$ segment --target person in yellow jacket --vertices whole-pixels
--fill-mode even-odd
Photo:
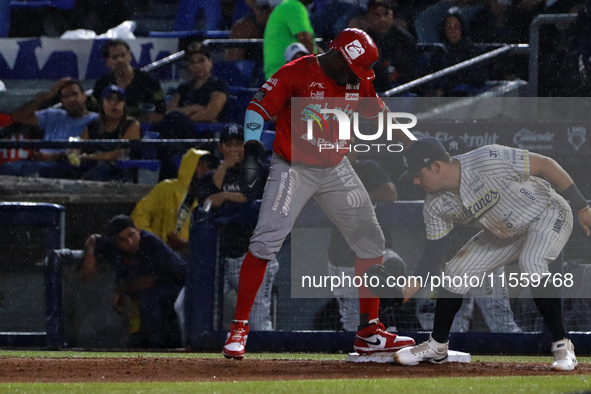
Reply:
[[[132,219],[138,228],[150,231],[161,239],[174,249],[181,252],[185,251],[188,245],[189,229],[189,220],[186,220],[178,232],[174,231],[177,224],[177,214],[193,178],[199,178],[215,169],[219,160],[207,151],[190,148],[183,156],[179,168],[177,178],[164,180],[155,185],[150,192],[137,203],[131,215]],[[191,206],[191,210],[197,206],[196,199]]]

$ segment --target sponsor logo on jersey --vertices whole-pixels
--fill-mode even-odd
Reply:
[[[280,178],[280,182],[278,190],[272,207],[272,211],[277,211],[282,199],[284,199],[283,204],[281,208],[281,213],[285,216],[289,215],[292,196],[292,184],[290,181],[288,172],[282,172]]]
[[[469,210],[463,209],[462,212],[453,214],[451,215],[452,221],[458,222],[464,224],[470,224],[474,221],[474,217],[473,216]]]
[[[317,91],[315,92],[311,92],[310,98],[315,99],[323,100],[324,98],[324,91]]]
[[[345,98],[345,100],[350,100],[357,101],[359,98],[359,93],[346,93]]]
[[[492,208],[499,202],[501,197],[501,193],[496,190],[490,189],[477,200],[467,206],[467,208],[477,221],[481,217],[488,211]]]
[[[255,131],[260,129],[262,126],[258,123],[254,122],[250,122],[245,125],[247,129]]]
[[[365,53],[365,50],[361,44],[358,40],[354,40],[345,46],[345,50],[349,57],[353,60]]]
[[[560,233],[566,221],[567,215],[565,211],[560,209],[559,213],[559,217],[558,218],[553,225],[552,231],[553,231],[558,234]]]
[[[341,182],[347,187],[357,187],[358,185],[353,176],[352,167],[346,165],[346,162],[341,162],[336,168],[337,174],[340,178]]]
[[[536,201],[536,197],[534,196],[532,192],[525,188],[522,188],[518,191],[520,191],[520,193],[533,202],[534,201]]]
[[[255,95],[254,94],[253,100],[255,100],[260,103],[263,99],[265,96],[265,90],[261,89],[260,90],[259,89]]]
[[[313,82],[307,87],[311,88],[326,89],[324,83],[317,82]]]
[[[276,84],[277,84],[278,80],[277,78],[270,78],[262,85],[261,89],[265,89],[269,91],[271,91]]]

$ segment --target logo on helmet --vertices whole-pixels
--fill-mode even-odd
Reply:
[[[365,53],[365,50],[361,44],[358,40],[355,40],[345,46],[345,50],[350,57],[352,61],[353,60]]]

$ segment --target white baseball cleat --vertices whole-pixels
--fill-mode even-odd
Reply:
[[[448,342],[443,344],[437,342],[430,337],[428,341],[422,343],[416,346],[407,347],[400,350],[395,353],[395,361],[403,365],[416,365],[422,362],[427,362],[435,364],[441,364],[448,361]]]
[[[552,352],[554,357],[554,361],[551,366],[551,370],[562,371],[566,371],[573,370],[577,367],[578,363],[574,351],[574,346],[570,340],[565,338],[559,341],[552,343]]]
[[[245,354],[245,347],[249,332],[249,325],[247,322],[237,321],[232,321],[227,337],[226,341],[223,348],[222,353],[228,359],[232,358],[238,360],[242,360]]]

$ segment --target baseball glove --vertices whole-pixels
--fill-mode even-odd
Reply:
[[[400,288],[396,286],[388,286],[387,278],[394,276],[387,268],[382,265],[376,264],[367,269],[366,273],[368,277],[368,282],[373,285],[368,287],[371,293],[380,298],[383,304],[392,307],[397,307],[401,306],[404,300],[404,297]],[[370,277],[375,277],[379,279],[378,282]]]
[[[239,178],[239,184],[241,191],[245,194],[250,194],[257,190],[263,181],[263,164],[265,161],[265,156],[266,152],[264,147],[261,142],[254,140],[249,140],[244,147],[244,158],[240,167]]]

